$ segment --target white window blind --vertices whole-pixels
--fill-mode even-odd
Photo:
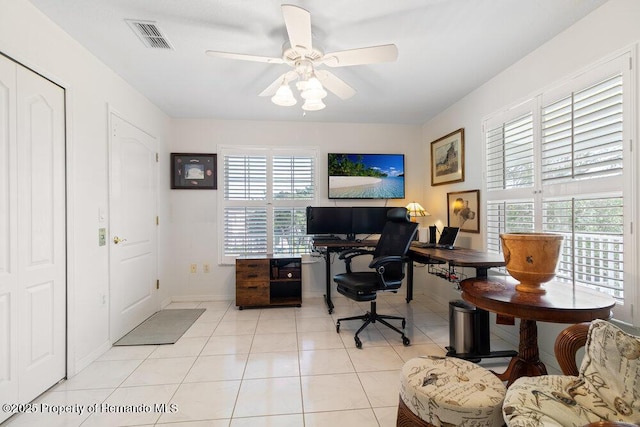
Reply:
[[[310,156],[273,156],[273,198],[279,200],[313,200],[315,197],[314,190],[315,192],[315,165],[314,158]]]
[[[533,154],[533,114],[529,113],[514,120],[509,121],[487,131],[486,136],[487,160],[486,164],[487,172],[487,190],[533,187],[534,183]]]
[[[309,252],[310,242],[311,237],[306,235],[306,208],[274,208],[273,253],[280,254],[301,254]]]
[[[487,205],[487,250],[493,252],[502,253],[501,244],[499,236],[501,233],[524,232],[530,232],[534,231],[534,204],[533,200],[523,201],[517,201],[490,201]]]
[[[310,239],[306,234],[306,206],[314,204],[316,183],[315,169],[316,155],[315,150],[297,150],[293,152],[276,149],[245,149],[234,147],[233,149],[223,150],[224,168],[224,196],[222,202],[222,263],[229,263],[237,256],[245,254],[300,254],[310,252]]]
[[[584,71],[533,97],[487,119],[484,124],[487,183],[486,246],[489,251],[501,253],[499,233],[523,231],[542,231],[562,233],[565,237],[556,280],[595,289],[612,295],[618,302],[613,312],[616,319],[631,322],[634,299],[638,299],[632,278],[637,276],[635,264],[628,261],[635,253],[630,226],[635,205],[633,166],[637,161],[626,141],[631,141],[635,120],[631,92],[633,76],[631,54],[624,54]]]
[[[624,298],[623,225],[623,199],[619,197],[607,198],[567,198],[543,201],[543,230],[563,234],[564,238],[561,255],[556,278],[562,281],[586,286],[609,294],[621,302]]]
[[[267,156],[243,155],[224,156],[224,192],[225,200],[266,200],[267,190]]]
[[[225,254],[236,256],[242,254],[263,254],[267,253],[267,238],[268,234],[267,219],[267,210],[262,207],[225,207],[224,212],[224,246]]]
[[[543,107],[542,112],[542,179],[545,184],[564,181],[622,174],[623,160],[622,140],[623,130],[623,96],[622,75],[618,74],[583,90],[572,93],[568,96]]]

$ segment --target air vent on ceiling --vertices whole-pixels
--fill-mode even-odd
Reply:
[[[130,27],[142,41],[146,47],[156,49],[173,49],[173,48],[167,39],[154,21],[129,20],[125,19]]]

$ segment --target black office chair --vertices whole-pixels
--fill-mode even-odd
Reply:
[[[388,291],[397,292],[405,275],[405,264],[408,260],[407,253],[411,243],[414,238],[418,224],[410,221],[409,214],[406,208],[396,208],[388,210],[386,223],[375,250],[356,249],[346,250],[339,255],[339,259],[343,259],[346,264],[346,273],[334,275],[333,279],[337,284],[337,291],[349,298],[356,301],[371,301],[371,310],[364,315],[338,319],[335,330],[339,333],[341,321],[358,319],[364,320],[364,324],[359,328],[354,337],[357,348],[362,348],[362,343],[358,335],[366,327],[371,323],[379,322],[397,332],[401,334],[402,342],[407,347],[410,343],[409,338],[405,336],[403,331],[389,323],[384,319],[391,319],[402,320],[402,329],[406,326],[406,321],[403,317],[378,314],[376,310],[376,297],[378,291]],[[352,259],[362,255],[373,255],[369,267],[375,271],[367,271],[353,272],[351,266]]]

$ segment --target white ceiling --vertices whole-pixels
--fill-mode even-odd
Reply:
[[[358,91],[353,98],[342,100],[330,93],[325,100],[327,109],[304,115],[300,103],[291,107],[278,107],[259,94],[290,66],[214,58],[206,55],[205,49],[278,57],[287,38],[280,6],[283,2],[272,0],[30,0],[34,5],[167,114],[177,118],[198,118],[393,123],[423,123],[592,11],[607,0],[285,0],[310,11],[314,46],[328,52],[392,43],[397,45],[399,53],[397,62],[335,68],[330,70]],[[175,49],[163,50],[146,48],[126,23],[125,19],[155,21]]]

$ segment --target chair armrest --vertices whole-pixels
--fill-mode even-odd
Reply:
[[[373,255],[375,251],[366,249],[359,248],[355,248],[353,249],[348,249],[341,252],[340,253],[338,257],[340,259],[350,259],[357,256],[364,255]]]
[[[408,256],[391,255],[387,256],[384,256],[373,258],[368,267],[376,269],[381,266],[393,262],[405,262],[409,260]]]
[[[352,273],[351,266],[351,260],[357,256],[368,255],[373,255],[374,251],[361,248],[354,248],[352,249],[348,249],[341,252],[338,257],[339,259],[344,260],[345,264],[346,272],[348,273]]]
[[[576,354],[579,349],[585,345],[590,324],[589,322],[573,325],[568,327],[561,332],[556,339],[554,347],[555,356],[564,375],[568,375],[577,376],[579,372],[576,361]]]

